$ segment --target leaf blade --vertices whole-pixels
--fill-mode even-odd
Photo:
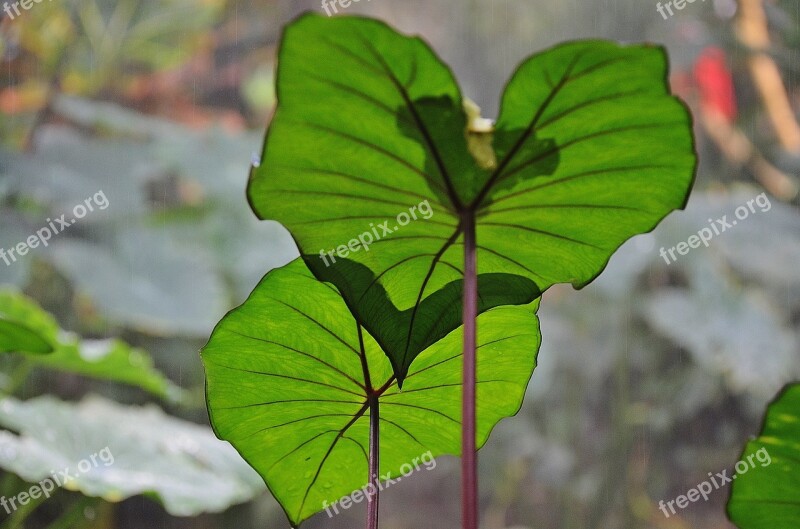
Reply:
[[[0,353],[17,352],[38,355],[48,354],[53,352],[53,347],[41,336],[29,327],[19,322],[3,318],[0,318]]]
[[[293,524],[298,524],[322,509],[323,502],[331,503],[368,484],[369,421],[367,406],[370,392],[379,393],[382,425],[380,474],[397,476],[401,466],[430,450],[433,456],[460,453],[460,332],[452,333],[420,354],[401,393],[390,364],[377,342],[366,332],[359,333],[358,324],[334,288],[317,281],[300,260],[268,274],[246,302],[222,320],[202,352],[207,378],[207,396],[213,428],[219,437],[230,441],[250,464],[258,470]],[[540,338],[534,306],[499,308],[480,316],[485,328],[480,358],[484,369],[479,375],[479,403],[481,414],[477,441],[483,445],[494,425],[503,417],[517,413],[533,368]]]
[[[73,373],[97,379],[123,383],[138,387],[160,397],[178,400],[183,389],[173,383],[154,367],[152,359],[145,351],[130,346],[124,342],[116,339],[96,340],[84,340],[62,330],[56,320],[33,300],[12,289],[0,289],[0,316],[17,321],[22,321],[52,349],[47,355],[26,356],[25,361],[39,367]]]
[[[738,473],[731,489],[731,495],[727,504],[728,516],[740,529],[780,529],[797,527],[800,522],[800,501],[797,496],[800,491],[800,478],[798,472],[800,465],[800,449],[796,443],[800,435],[800,384],[795,383],[787,386],[768,407],[761,435],[747,444],[739,461],[754,461],[760,463],[759,468],[754,465],[745,473]]]
[[[420,41],[404,37],[373,21],[341,16],[334,21],[309,15],[289,27],[282,41],[278,80],[278,108],[267,135],[262,166],[253,170],[247,196],[259,217],[279,220],[292,234],[315,277],[335,284],[356,316],[385,349],[401,383],[417,353],[459,326],[464,222],[477,221],[479,313],[500,305],[529,303],[554,283],[569,283],[582,288],[602,272],[612,254],[627,238],[653,229],[670,211],[684,207],[696,170],[690,117],[684,106],[668,93],[666,54],[659,48],[591,41],[567,43],[534,55],[522,64],[507,85],[492,142],[498,163],[494,170],[480,167],[467,149],[467,122],[460,93],[447,67]],[[316,81],[318,68],[347,88],[326,92]],[[432,214],[404,224],[400,219],[425,202]],[[395,332],[379,314],[391,314],[405,329]],[[331,49],[351,58],[331,67]],[[320,125],[315,128],[293,128],[302,120]]]

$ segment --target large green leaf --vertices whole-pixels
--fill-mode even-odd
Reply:
[[[22,323],[0,317],[0,353],[7,352],[16,352],[36,354],[47,354],[53,352],[53,347],[43,338],[37,333]]]
[[[10,397],[0,400],[0,426],[12,431],[0,430],[0,468],[17,474],[28,482],[37,483],[54,475],[58,478],[70,477],[64,488],[113,502],[144,494],[158,499],[169,513],[176,516],[194,516],[207,512],[221,512],[232,505],[248,501],[264,492],[264,486],[258,476],[229,445],[216,439],[209,428],[171,417],[155,406],[128,407],[92,395],[79,403],[62,402],[49,395],[23,402]]]
[[[398,476],[401,466],[430,451],[432,456],[460,453],[461,331],[453,332],[416,357],[401,393],[386,356],[369,333],[360,327],[335,289],[315,279],[300,259],[269,273],[244,304],[227,315],[215,330],[202,353],[207,375],[207,395],[212,424],[220,437],[231,442],[264,479],[295,525],[322,509],[325,501],[331,503],[368,484],[369,394],[379,394],[380,428],[380,474]],[[482,446],[497,421],[518,411],[534,366],[540,338],[535,303],[527,306],[501,307],[481,314],[478,350],[478,444]]]
[[[380,22],[361,18],[306,15],[287,27],[280,48],[277,84],[278,106],[266,138],[262,164],[253,170],[249,190],[250,205],[261,218],[278,220],[289,229],[309,267],[319,279],[335,283],[358,318],[388,353],[401,382],[416,354],[461,324],[460,300],[463,271],[463,232],[466,225],[477,223],[479,312],[499,305],[528,303],[554,283],[567,282],[582,288],[601,272],[613,252],[629,237],[650,230],[672,210],[683,207],[693,180],[695,163],[690,117],[684,106],[668,93],[665,50],[651,46],[623,46],[603,41],[570,42],[532,56],[519,67],[506,87],[495,131],[469,133],[461,95],[453,75],[421,39],[402,36]],[[494,163],[473,144],[493,142]],[[366,233],[375,241],[365,250],[357,238]],[[320,251],[344,250],[323,260]],[[417,220],[408,217],[412,207]]]
[[[728,516],[741,529],[795,529],[800,526],[800,384],[794,384],[786,387],[768,409],[761,435],[748,443],[740,460],[748,462],[748,472],[737,474],[728,504]]]
[[[0,316],[23,323],[32,331],[38,334],[54,352],[47,355],[26,356],[24,360],[36,366],[84,375],[89,377],[134,385],[163,398],[178,399],[182,389],[171,382],[153,366],[152,360],[146,352],[132,347],[120,340],[113,339],[95,340],[80,339],[73,334],[63,331],[53,317],[36,304],[33,300],[13,290],[0,288]]]

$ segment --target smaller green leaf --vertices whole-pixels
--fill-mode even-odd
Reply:
[[[2,318],[0,318],[0,353],[15,352],[35,354],[48,354],[52,352],[53,348],[48,341],[43,338],[37,333],[25,325],[15,321]]]
[[[170,381],[154,367],[152,359],[144,350],[132,347],[123,341],[115,339],[106,340],[83,340],[71,343],[66,341],[58,346],[53,354],[37,358],[35,363],[41,367],[77,374],[101,380],[106,380],[136,386],[150,393],[172,401],[180,400],[183,389]]]
[[[728,504],[728,516],[741,529],[795,529],[800,526],[800,383],[796,383],[785,388],[767,409],[765,423],[760,436],[747,444],[739,464],[743,470],[745,461],[749,469],[745,472],[737,472]]]
[[[164,398],[177,400],[182,390],[170,381],[153,366],[153,361],[145,351],[133,347],[120,340],[113,339],[101,340],[83,340],[73,334],[62,330],[54,318],[40,307],[31,299],[16,291],[0,289],[0,318],[10,321],[25,322],[24,327],[41,339],[40,347],[47,346],[52,352],[46,355],[26,356],[25,360],[36,366],[77,374],[102,380],[107,380],[132,385]],[[3,331],[0,325],[0,350],[2,350]]]

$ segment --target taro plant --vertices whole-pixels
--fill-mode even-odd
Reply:
[[[297,524],[369,482],[374,489],[367,490],[373,527],[377,523],[378,485],[409,471],[402,467],[427,453],[428,457],[459,453],[461,333],[453,332],[421,353],[409,371],[402,392],[385,352],[350,312],[337,290],[315,279],[300,259],[267,275],[244,304],[227,315],[216,328],[202,354],[206,370],[209,413],[217,435],[231,442],[262,476],[292,523]],[[478,379],[480,414],[477,431],[478,444],[483,444],[497,421],[518,411],[534,366],[540,338],[534,304],[502,307],[481,315],[478,320],[485,326],[478,343],[478,356],[488,368],[480,370]]]
[[[690,117],[685,107],[668,93],[665,50],[649,45],[624,46],[604,41],[569,42],[530,57],[520,65],[506,86],[496,123],[479,117],[476,106],[463,97],[451,71],[421,39],[401,35],[381,22],[363,18],[304,15],[285,29],[278,57],[277,108],[266,137],[261,164],[252,170],[247,197],[259,218],[278,220],[293,234],[304,263],[268,275],[250,299],[220,323],[204,353],[212,423],[260,472],[295,524],[321,508],[321,499],[355,489],[378,470],[393,469],[417,447],[462,455],[463,528],[478,527],[476,452],[494,422],[519,406],[517,389],[492,412],[498,392],[492,383],[524,388],[533,366],[531,354],[539,344],[532,304],[554,283],[587,286],[603,269],[614,251],[628,238],[653,229],[671,210],[684,208],[696,169]],[[377,527],[377,494],[369,494],[368,527]],[[393,435],[376,441],[379,424]],[[352,472],[360,465],[369,465],[369,474]],[[460,435],[460,448],[453,446],[454,427]],[[369,429],[365,415],[368,410],[375,420]],[[462,401],[459,409],[451,409],[453,397]],[[305,268],[322,284],[316,287]]]

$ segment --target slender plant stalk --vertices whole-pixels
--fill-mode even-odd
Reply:
[[[378,529],[379,502],[379,453],[380,445],[379,398],[390,385],[391,381],[384,386],[377,389],[373,388],[364,343],[362,326],[358,324],[358,331],[361,361],[370,416],[369,450],[368,463],[367,510],[367,518],[366,529]]]
[[[378,529],[379,501],[379,488],[378,490],[379,477],[379,394],[374,392],[369,396],[370,414],[370,433],[369,442],[370,446],[369,455],[369,484],[373,486],[367,486],[367,529]]]
[[[378,529],[379,499],[378,477],[380,466],[379,462],[380,436],[379,398],[392,382],[378,389],[373,388],[364,343],[362,326],[358,324],[358,331],[361,361],[370,415],[369,449],[368,466],[367,505],[367,529]]]
[[[476,429],[476,366],[477,286],[477,259],[474,215],[469,211],[462,216],[464,231],[465,264],[464,268],[463,317],[464,338],[463,347],[462,422],[462,529],[478,529],[478,499]]]

